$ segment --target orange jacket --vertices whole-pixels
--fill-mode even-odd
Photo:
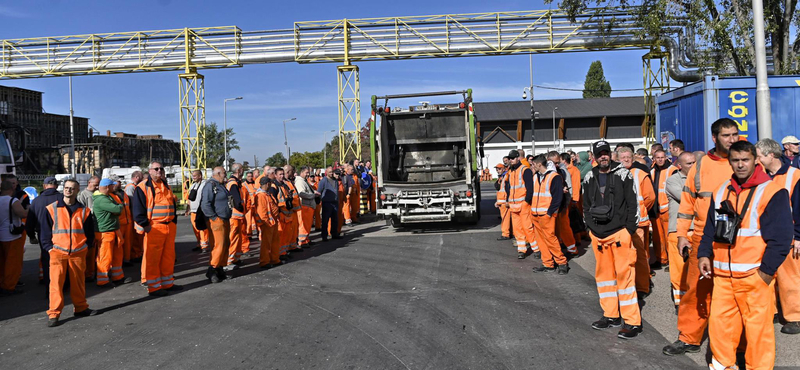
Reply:
[[[249,198],[249,193],[247,189],[243,185],[242,187],[242,182],[234,177],[231,177],[226,184],[226,189],[231,193],[235,191],[238,191],[240,197],[243,210],[241,212],[233,207],[231,219],[244,219],[245,215],[248,211],[251,204],[251,200]]]
[[[279,215],[279,211],[275,199],[266,192],[260,188],[255,191],[254,199],[256,214],[255,212],[257,225],[265,224],[269,227],[273,227],[277,225]]]
[[[254,204],[255,204],[255,194],[259,187],[257,184],[260,184],[255,182],[251,184],[245,181],[242,182],[243,187],[247,190],[249,198],[249,204],[251,209]]]
[[[109,195],[119,204],[123,204],[123,209],[119,216],[119,222],[121,227],[129,225],[132,220],[130,209],[129,207],[130,201],[129,197],[124,192],[122,193],[123,197],[121,198],[115,193],[109,191]]]
[[[677,219],[677,237],[688,238],[688,233],[694,221],[694,238],[702,237],[706,221],[707,213],[713,193],[722,183],[731,178],[733,171],[727,159],[716,156],[712,150],[705,156],[699,158],[694,166],[689,170],[681,198]]]
[[[552,203],[553,199],[551,192],[551,187],[553,179],[557,176],[559,176],[557,172],[547,172],[542,180],[539,175],[534,176],[533,191],[534,191],[532,207],[532,214],[538,216],[542,216],[546,215]]]
[[[581,193],[581,181],[580,170],[572,164],[568,164],[567,169],[571,179],[572,199],[573,202],[579,202]]]
[[[634,189],[637,195],[637,200],[639,204],[639,218],[638,227],[650,226],[650,219],[648,215],[648,210],[652,207],[655,202],[655,194],[652,183],[647,172],[637,168],[630,168],[634,179]]]
[[[75,211],[71,216],[66,207],[58,207],[59,202],[55,202],[46,207],[53,222],[52,237],[52,249],[59,253],[66,254],[78,253],[88,248],[86,236],[84,230],[84,224],[89,220],[90,210],[85,207],[80,207],[81,212]]]
[[[657,201],[658,213],[661,214],[668,212],[669,208],[669,201],[667,197],[666,190],[666,180],[673,174],[678,171],[678,168],[670,165],[667,169],[658,170],[659,174],[658,179],[658,184],[654,184],[654,189],[657,189]],[[651,178],[654,182],[656,178],[656,171],[658,171],[654,167],[650,172]]]

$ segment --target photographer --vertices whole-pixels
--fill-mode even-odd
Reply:
[[[630,171],[622,164],[611,161],[611,148],[607,141],[597,141],[591,147],[598,164],[586,176],[583,183],[584,199],[583,207],[587,228],[589,229],[596,260],[595,277],[604,314],[602,318],[591,325],[596,330],[622,326],[622,318],[625,322],[617,336],[623,339],[633,339],[641,332],[641,315],[635,287],[635,273],[634,268],[637,253],[632,243],[632,236],[637,232],[639,217],[639,208],[634,188],[634,180]]]
[[[707,219],[697,254],[700,279],[714,279],[714,290],[711,300],[708,328],[710,347],[712,354],[712,368],[736,368],[736,351],[743,332],[747,345],[745,356],[747,368],[769,369],[774,367],[775,355],[775,343],[772,306],[774,291],[773,277],[791,249],[792,233],[793,226],[788,193],[780,183],[772,181],[756,161],[757,153],[754,145],[746,141],[739,141],[730,146],[728,160],[733,170],[733,176],[724,182],[713,192],[710,205],[706,211]]]

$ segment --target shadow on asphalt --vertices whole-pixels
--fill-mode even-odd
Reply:
[[[174,271],[176,283],[184,287],[183,291],[169,292],[172,297],[212,283],[206,279],[184,284],[187,279],[195,279],[199,276],[204,276],[209,262],[210,255],[191,251],[197,244],[193,241],[176,243],[177,260]],[[24,293],[14,296],[0,298],[0,322],[23,316],[39,313],[45,317],[48,308],[49,294],[47,285],[28,284],[24,288]],[[335,251],[340,248],[345,248],[355,240],[365,234],[384,228],[381,223],[376,225],[357,229],[343,228],[342,239],[328,241],[323,243],[319,241],[319,232],[313,232],[313,238],[317,240],[312,247],[291,254],[290,259],[283,265],[274,268],[279,269],[292,263],[318,257]],[[133,293],[141,296],[112,306],[100,307],[93,303],[91,298],[106,293],[110,293],[125,288],[124,295],[130,295],[131,291],[125,286],[114,288],[102,288],[93,283],[86,283],[86,298],[91,308],[103,312],[107,312],[131,306],[158,298],[148,296],[145,287],[136,287],[138,293]],[[243,267],[228,273],[229,280],[266,271],[258,266],[260,245],[258,238],[251,238],[251,256],[243,259]],[[65,307],[60,321],[62,325],[77,318],[72,315],[71,301],[69,294],[69,280],[64,287]],[[126,277],[133,277],[135,281],[127,285],[138,284],[141,276],[139,262],[134,265],[123,269]],[[23,267],[24,277],[31,276],[30,271],[38,271],[38,259],[25,260]]]

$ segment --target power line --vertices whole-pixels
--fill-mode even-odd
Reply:
[[[578,92],[589,91],[596,92],[603,91],[607,91],[605,90],[591,90],[579,89],[563,88],[546,86],[538,85],[532,85],[537,88],[552,90],[567,91],[573,91]],[[645,89],[643,88],[634,88],[630,89],[613,89],[609,91],[611,92],[634,91],[642,91]]]

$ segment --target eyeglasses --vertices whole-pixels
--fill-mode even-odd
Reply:
[[[158,171],[162,171],[165,169],[161,167],[154,167],[152,168],[151,169],[151,170]]]

